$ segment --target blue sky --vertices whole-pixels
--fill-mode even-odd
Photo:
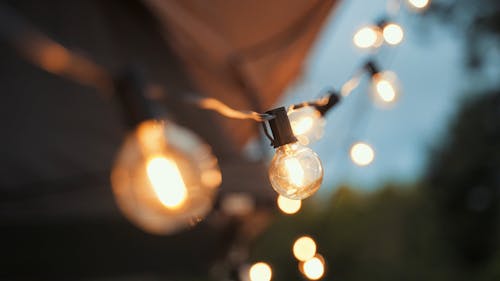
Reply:
[[[389,182],[412,182],[419,179],[425,171],[427,157],[431,148],[437,145],[446,133],[447,127],[463,97],[465,81],[461,42],[446,28],[436,28],[437,22],[428,22],[403,7],[398,16],[391,18],[405,28],[405,40],[397,47],[384,47],[377,55],[354,48],[351,37],[359,27],[375,22],[386,13],[386,0],[351,0],[342,2],[329,18],[321,35],[310,55],[302,76],[289,88],[282,104],[288,105],[296,102],[315,98],[324,89],[331,87],[339,88],[370,55],[375,55],[381,67],[395,71],[400,79],[402,94],[396,105],[390,109],[378,109],[370,100],[367,83],[363,83],[354,93],[343,101],[327,118],[324,137],[311,146],[319,155],[325,167],[325,179],[323,190],[331,190],[340,184],[347,183],[365,189],[373,189]],[[358,140],[370,143],[376,151],[375,161],[367,167],[357,167],[349,160],[348,149],[353,142]]]

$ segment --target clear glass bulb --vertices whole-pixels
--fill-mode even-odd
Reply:
[[[292,129],[294,134],[297,138],[300,144],[307,145],[314,142],[318,140],[323,136],[325,123],[324,119],[321,115],[315,108],[310,106],[300,108],[296,109],[292,109],[288,111],[288,115]]]
[[[376,104],[382,107],[386,107],[395,103],[399,97],[400,93],[399,84],[397,77],[395,73],[390,71],[385,71],[374,74],[372,78],[372,88],[373,98]]]
[[[117,156],[111,177],[112,188],[119,208],[130,221],[140,228],[148,232],[156,234],[169,234],[177,232],[198,222],[205,217],[212,208],[214,197],[221,180],[221,175],[216,159],[212,154],[210,148],[195,135],[189,131],[173,124],[160,121],[149,120],[142,123],[127,137]]]
[[[290,199],[301,200],[313,195],[320,187],[323,179],[323,168],[320,160],[317,154],[309,148],[296,143],[292,143],[278,147],[269,167],[269,177],[272,187],[281,195]]]
[[[377,26],[365,26],[357,31],[354,35],[353,38],[353,43],[359,48],[377,48],[383,43],[383,39],[382,34],[379,27]]]

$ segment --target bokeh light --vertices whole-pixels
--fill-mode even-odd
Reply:
[[[295,241],[293,245],[293,253],[296,259],[300,261],[306,261],[312,258],[316,253],[316,251],[317,247],[315,242],[311,237],[307,236],[302,236]]]
[[[399,85],[397,77],[395,73],[390,71],[385,71],[375,74],[372,78],[372,91],[374,100],[376,104],[382,107],[386,107],[396,102],[399,96]]]
[[[250,267],[249,272],[248,271],[250,281],[270,281],[272,277],[272,270],[270,266],[266,263],[262,262],[257,262]]]
[[[353,41],[356,46],[360,48],[375,48],[380,46],[382,42],[382,36],[380,30],[377,26],[368,26],[362,28],[356,32],[353,38]]]
[[[412,8],[419,9],[419,10],[424,9],[428,7],[430,3],[430,0],[407,0],[407,2]]]
[[[357,142],[351,147],[350,151],[350,155],[351,159],[356,165],[360,166],[364,166],[368,165],[373,162],[373,161],[375,157],[375,153],[373,149],[369,144],[361,142]]]
[[[325,264],[324,260],[321,255],[317,254],[315,256],[302,263],[299,265],[300,269],[300,270],[305,277],[311,280],[317,280],[323,277],[325,270]]]
[[[296,109],[292,109],[288,111],[288,115],[292,129],[294,134],[302,145],[307,145],[319,139],[323,136],[325,122],[323,117],[318,110],[310,106],[300,108]]]
[[[277,199],[277,204],[279,208],[283,213],[288,214],[294,214],[298,212],[301,208],[302,203],[301,200],[295,200],[287,198],[283,196],[279,195]]]
[[[400,25],[393,23],[389,23],[383,27],[383,32],[382,30],[383,37],[386,42],[391,45],[396,45],[402,42],[402,41],[404,37],[404,33],[402,28]]]

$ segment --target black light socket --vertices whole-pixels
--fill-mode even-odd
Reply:
[[[267,111],[266,113],[274,116],[274,118],[268,121],[273,137],[272,145],[275,148],[288,144],[292,143],[297,142],[297,138],[294,136],[287,113],[285,107],[280,107],[275,109]]]
[[[147,90],[145,80],[139,72],[135,71],[128,71],[116,76],[114,80],[115,84],[115,93],[121,105],[126,123],[129,128],[134,128],[140,123],[146,120],[153,119],[156,117],[153,111],[151,101],[146,98],[146,92]]]
[[[328,100],[326,104],[322,105],[315,105],[316,110],[322,115],[320,116],[325,116],[327,112],[337,104],[340,102],[341,98],[341,97],[336,91],[330,90],[328,91],[329,95]]]
[[[369,72],[371,76],[373,76],[380,72],[380,70],[376,64],[372,61],[368,61],[365,65],[365,70]]]

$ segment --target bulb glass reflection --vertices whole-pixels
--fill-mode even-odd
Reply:
[[[353,43],[359,48],[375,48],[379,47],[382,43],[383,42],[383,38],[379,27],[375,26],[367,26],[360,29],[354,34],[353,39]]]
[[[127,137],[116,159],[111,176],[111,182],[116,201],[120,209],[129,220],[145,231],[156,234],[167,234],[174,233],[191,226],[202,220],[211,209],[217,188],[221,181],[221,176],[216,159],[211,153],[210,148],[195,135],[189,131],[173,124],[160,121],[149,120],[142,123]]]
[[[288,111],[288,115],[292,129],[294,134],[297,138],[300,144],[307,145],[316,141],[322,137],[324,132],[324,127],[325,123],[324,119],[321,115],[315,108],[310,106],[300,108],[296,109],[292,109]]]
[[[279,208],[283,213],[291,215],[297,213],[301,208],[301,204],[302,206],[301,200],[297,200],[289,199],[283,196],[279,195],[277,199],[277,204]]]
[[[296,143],[292,143],[278,147],[270,165],[269,172],[269,176],[272,187],[281,195],[289,199],[300,200],[304,199],[312,195],[320,188],[323,177],[323,170],[321,162],[316,153],[309,148]]]
[[[382,31],[383,37],[386,42],[391,45],[396,45],[402,42],[404,35],[403,29],[397,24],[393,23],[389,23],[384,26]]]

